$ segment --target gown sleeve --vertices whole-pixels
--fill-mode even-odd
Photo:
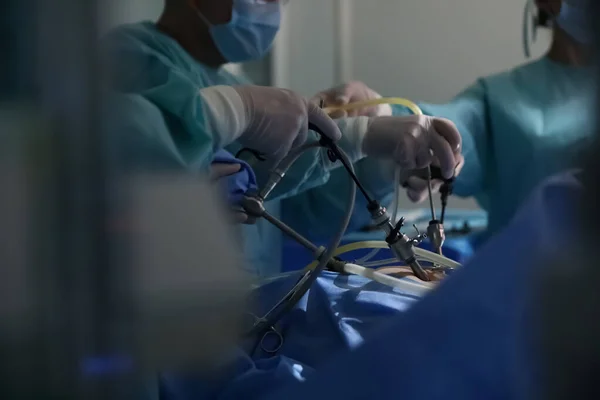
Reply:
[[[230,144],[224,142],[208,116],[207,107],[200,93],[201,87],[198,83],[194,83],[181,67],[176,65],[167,57],[151,48],[134,36],[129,36],[125,33],[119,32],[105,38],[104,47],[109,54],[111,60],[115,61],[111,82],[112,88],[121,93],[140,95],[159,109],[161,113],[149,115],[145,122],[148,131],[152,131],[154,125],[166,125],[174,146],[170,149],[173,153],[173,157],[182,160],[188,168],[207,171],[215,152]]]
[[[454,193],[462,197],[477,196],[484,191],[486,170],[488,161],[487,157],[491,133],[489,123],[488,108],[485,83],[482,79],[457,96],[449,103],[440,105],[430,104],[421,104],[420,106],[426,115],[445,118],[450,120],[457,126],[462,138],[462,152],[465,158],[465,164],[455,183]],[[397,108],[395,111],[403,112]]]

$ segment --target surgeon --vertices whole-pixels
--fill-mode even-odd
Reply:
[[[489,230],[484,236],[488,237],[507,224],[535,185],[545,178],[572,165],[575,151],[584,146],[592,130],[594,120],[590,111],[594,94],[590,66],[590,24],[586,19],[590,5],[588,1],[562,0],[534,0],[539,14],[537,21],[552,30],[552,43],[546,55],[539,59],[506,72],[480,79],[447,104],[419,104],[425,114],[443,117],[453,121],[461,133],[463,144],[464,166],[455,183],[454,194],[465,197],[474,196],[489,215]],[[341,87],[320,93],[317,97],[324,100],[326,105],[341,104],[381,97],[361,82],[353,82]],[[415,176],[403,178],[409,198],[418,203],[427,197],[427,182]],[[360,110],[349,115],[373,115],[387,112],[396,115],[404,115],[409,111],[401,107],[378,106]],[[436,181],[433,186],[434,192],[439,190],[442,182]]]
[[[387,160],[405,169],[423,168],[435,158],[440,160],[444,174],[451,177],[461,158],[461,139],[456,127],[449,120],[419,116],[392,116],[347,118],[335,123],[315,104],[288,90],[250,85],[246,79],[232,74],[223,68],[224,64],[260,59],[268,52],[279,28],[282,4],[274,0],[166,0],[162,15],[156,23],[146,22],[119,27],[106,37],[105,44],[111,59],[116,62],[114,84],[117,91],[141,95],[160,109],[164,122],[148,117],[147,126],[166,124],[168,131],[161,133],[169,137],[158,140],[170,143],[173,154],[188,169],[207,172],[217,153],[223,149],[234,155],[250,148],[260,161],[253,165],[259,184],[264,183],[271,167],[291,150],[306,142],[320,138],[316,133],[307,131],[309,120],[321,128],[328,137],[340,140],[340,145],[347,153],[368,190],[375,194],[392,183],[372,174],[380,160]],[[350,183],[346,172],[330,161],[325,151],[313,150],[304,154],[288,173],[266,204],[267,210],[276,217],[286,210],[283,217],[285,222],[304,233],[310,231],[316,220],[324,236],[336,228],[342,214],[345,200],[339,198],[339,192]],[[280,271],[282,239],[279,231],[264,221],[259,221],[254,225],[244,227],[244,249],[250,265],[261,275],[270,275]],[[357,207],[352,227],[362,226],[370,220],[364,203]]]

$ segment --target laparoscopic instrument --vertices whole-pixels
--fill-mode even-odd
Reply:
[[[447,206],[448,198],[452,193],[454,178],[446,179],[442,176],[441,171],[438,167],[428,167],[427,172],[429,202],[432,218],[429,223],[427,230],[427,235],[435,252],[441,255],[442,253],[442,247],[445,241],[445,231],[443,225]],[[440,219],[436,218],[436,215],[432,192],[432,186],[431,182],[435,179],[440,180],[444,183],[440,186],[441,208]]]
[[[292,309],[307,292],[319,275],[326,269],[342,273],[359,274],[391,286],[406,284],[395,278],[374,272],[368,272],[364,267],[343,261],[339,256],[352,250],[368,248],[389,248],[396,259],[409,266],[414,275],[424,282],[432,280],[418,260],[425,260],[433,263],[435,268],[453,269],[460,265],[440,255],[416,247],[428,236],[419,232],[412,238],[402,232],[405,220],[401,217],[397,222],[378,201],[370,196],[360,182],[348,157],[332,137],[341,137],[338,131],[335,135],[329,134],[309,120],[309,129],[320,136],[319,140],[305,144],[291,152],[272,169],[265,185],[254,193],[249,193],[244,196],[240,204],[245,213],[252,219],[264,218],[288,236],[312,252],[316,261],[307,267],[293,288],[262,317],[256,319],[251,329],[246,333],[247,337],[261,336],[270,331],[286,312]],[[347,206],[340,227],[326,248],[318,246],[266,211],[264,203],[294,163],[305,151],[319,147],[325,149],[331,162],[340,162],[349,174],[352,183],[349,187]],[[385,242],[365,242],[339,247],[343,236],[349,224],[354,208],[357,188],[367,201],[367,209],[375,226],[385,233]],[[396,99],[378,99],[374,101],[346,105],[346,107],[362,107],[375,104],[391,103],[404,105],[417,114],[421,113],[417,106],[407,100]],[[443,238],[443,228],[441,220],[435,227],[441,230],[437,237]],[[439,246],[441,252],[442,239]]]
[[[435,252],[442,255],[442,247],[445,241],[445,233],[443,225],[448,198],[452,193],[453,184],[454,178],[446,179],[442,176],[441,169],[436,166],[430,166],[423,171],[417,171],[413,174],[427,180],[428,184],[429,203],[431,212],[431,219],[428,225],[426,237],[427,235]],[[400,105],[406,107],[415,115],[423,115],[422,110],[416,104],[409,100],[397,97],[395,98],[382,98],[356,102],[338,106],[326,107],[323,110],[330,114],[335,111],[349,111],[377,105],[388,104]],[[435,207],[433,202],[432,187],[432,180],[441,180],[443,183],[440,189],[441,201],[441,214],[439,220],[436,216]],[[392,219],[392,221],[397,221],[397,217],[399,193],[399,186],[396,185],[395,189]],[[400,169],[397,167],[395,175],[396,182],[400,182]],[[362,260],[369,260],[376,255],[378,251],[375,251]]]

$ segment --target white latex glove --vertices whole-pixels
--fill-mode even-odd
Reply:
[[[241,169],[241,164],[219,163],[213,163],[211,166],[210,175],[210,179],[213,184],[216,184],[220,179],[238,173]],[[242,224],[248,222],[248,215],[243,212],[233,210],[232,213],[233,222]]]
[[[355,151],[361,151],[363,155],[376,158],[393,160],[403,171],[422,169],[434,163],[439,165],[445,178],[450,178],[455,175],[455,168],[461,161],[461,137],[455,125],[447,119],[413,115],[414,116],[390,117],[359,117],[347,120],[344,129],[344,135],[356,147]]]
[[[321,92],[311,98],[311,102],[318,104],[322,101],[324,107],[329,107],[369,100],[378,99],[383,97],[371,89],[365,83],[358,81],[353,81],[334,88]],[[371,117],[378,116],[392,116],[392,107],[388,104],[383,104],[364,108],[346,111],[335,111],[329,115],[333,118],[341,118],[359,116],[367,116]]]
[[[248,86],[215,86],[199,90],[205,105],[207,123],[215,136],[221,139],[220,147],[224,147],[236,140],[244,146],[260,152],[268,158],[278,160],[284,157],[292,149],[304,143],[307,137],[309,120],[321,128],[326,135],[336,141],[341,138],[341,134],[335,122],[328,117],[323,110],[303,97],[291,91],[277,88],[246,85]]]
[[[402,171],[400,181],[403,187],[406,188],[407,196],[412,202],[419,203],[427,199],[428,197],[428,184],[427,180],[417,176],[412,175],[412,171]],[[432,194],[438,194],[443,183],[441,180],[433,179],[431,182],[432,190]],[[459,175],[464,165],[464,157],[460,154],[457,159],[458,163],[455,169],[455,176]],[[433,165],[440,164],[434,161]]]

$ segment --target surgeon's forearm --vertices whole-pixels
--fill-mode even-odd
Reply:
[[[442,104],[420,103],[418,104],[425,115],[446,118],[455,124],[462,138],[462,154],[465,160],[463,168],[454,185],[454,194],[461,197],[480,196],[486,191],[486,180],[493,179],[493,175],[488,176],[490,164],[494,159],[489,157],[493,154],[493,126],[489,125],[491,120],[488,115],[487,89],[484,83],[480,80],[459,94],[449,102]],[[407,108],[395,105],[391,107],[394,115],[407,115],[411,113]]]

